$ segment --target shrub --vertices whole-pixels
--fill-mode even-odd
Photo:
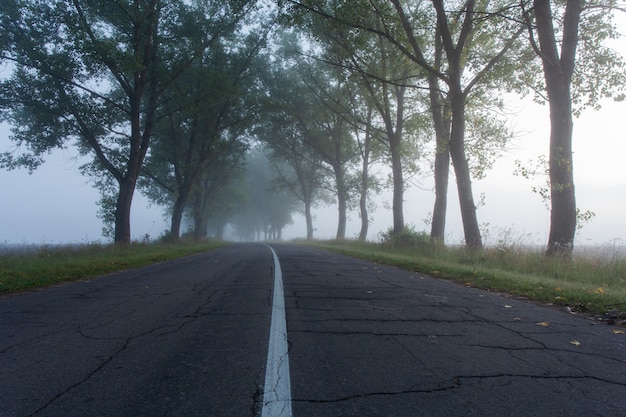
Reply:
[[[416,231],[414,226],[406,226],[400,233],[394,233],[393,228],[389,228],[385,231],[379,233],[379,240],[384,245],[396,248],[413,248],[429,246],[430,244],[430,235],[423,231]]]

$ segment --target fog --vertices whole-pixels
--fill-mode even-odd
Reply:
[[[75,159],[74,149],[70,148],[52,152],[44,164],[30,175],[26,170],[0,171],[0,183],[2,187],[2,203],[0,207],[0,244],[43,244],[109,242],[101,236],[102,224],[97,217],[99,192],[90,185],[90,178],[79,175],[78,168],[81,162]],[[511,126],[517,133],[506,152],[500,157],[485,179],[473,182],[476,201],[484,194],[484,204],[478,208],[478,219],[481,224],[486,244],[511,243],[542,246],[546,242],[549,225],[549,212],[538,195],[532,193],[531,186],[544,180],[539,178],[532,181],[513,175],[516,158],[524,162],[547,153],[549,133],[548,108],[528,101],[509,103],[513,113],[510,118]],[[593,211],[596,217],[577,232],[576,245],[622,245],[626,237],[626,176],[622,160],[626,154],[626,135],[622,119],[626,112],[626,104],[606,101],[600,111],[587,111],[575,121],[574,142],[577,204],[580,209]],[[138,192],[134,198],[131,222],[133,240],[157,239],[169,228],[169,219],[164,214],[162,207],[153,206]],[[405,195],[405,220],[417,230],[430,231],[424,220],[429,218],[434,200],[433,177],[424,172],[416,186],[408,188]],[[462,242],[463,235],[453,175],[450,180],[446,240],[451,243]],[[377,240],[379,232],[386,230],[393,224],[390,208],[391,192],[379,196],[368,236],[369,240]],[[335,236],[337,224],[337,208],[332,205],[315,209],[315,238],[331,238]],[[284,229],[283,238],[290,239],[307,236],[303,216],[294,215],[294,224]],[[354,211],[349,214],[347,238],[357,237],[360,226],[358,212]],[[3,125],[0,129],[0,151],[6,151],[15,146],[8,139],[8,127]]]

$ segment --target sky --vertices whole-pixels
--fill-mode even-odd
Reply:
[[[73,148],[54,151],[46,158],[46,162],[31,174],[26,170],[0,171],[1,202],[0,207],[0,244],[46,244],[108,242],[101,234],[102,224],[97,217],[99,193],[93,188],[89,178],[80,175]],[[545,245],[549,230],[549,211],[539,197],[530,190],[533,185],[539,185],[542,179],[529,180],[513,175],[516,159],[526,163],[548,153],[549,129],[549,114],[547,106],[538,105],[530,100],[511,99],[509,103],[511,128],[516,132],[507,149],[499,158],[485,179],[472,182],[476,202],[484,192],[485,202],[476,211],[486,244],[511,243],[527,245]],[[596,217],[577,232],[576,245],[624,246],[626,241],[626,171],[623,159],[626,154],[626,103],[604,100],[599,111],[588,109],[574,121],[574,167],[577,205],[582,211],[591,210]],[[152,205],[138,192],[133,201],[131,220],[132,239],[159,238],[169,227],[169,220],[164,216],[162,207]],[[422,178],[418,187],[407,188],[405,195],[405,222],[418,230],[430,231],[424,220],[430,217],[434,200],[432,177]],[[450,178],[446,241],[452,243],[461,242],[463,233],[454,177]],[[336,234],[337,210],[334,205],[314,210],[315,238],[332,238]],[[391,210],[384,207],[390,205],[391,193],[384,193],[380,198],[370,229],[369,239],[376,240],[380,231],[387,230],[392,224]],[[294,223],[284,231],[283,237],[287,239],[306,236],[304,217],[296,214]],[[346,235],[351,239],[359,234],[360,220],[357,212],[351,212]],[[14,145],[9,139],[8,125],[0,125],[0,153],[11,149]],[[622,38],[614,47],[626,55],[626,38]],[[619,25],[626,28],[626,19]]]

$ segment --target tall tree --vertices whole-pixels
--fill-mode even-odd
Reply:
[[[440,80],[443,89],[431,82],[429,84],[443,92],[449,106],[450,130],[447,146],[439,146],[444,160],[449,150],[456,177],[466,245],[475,248],[483,247],[472,189],[471,167],[468,158],[468,143],[466,139],[467,116],[466,111],[468,103],[473,99],[501,87],[497,80],[512,71],[513,52],[524,29],[519,16],[511,18],[518,3],[505,0],[494,2],[478,2],[474,0],[446,2],[435,0],[413,4],[398,0],[387,2],[373,0],[353,2],[337,1],[314,1],[298,2],[294,0],[296,6],[357,30],[365,30],[386,38],[390,43],[434,79]],[[441,104],[430,106],[434,111],[441,112]],[[438,46],[443,54],[434,54]],[[445,120],[438,125],[445,127]],[[445,192],[444,187],[437,187]]]
[[[0,106],[5,109],[4,118],[13,125],[13,140],[27,146],[28,154],[5,154],[2,161],[5,166],[25,165],[32,169],[43,162],[43,156],[50,148],[67,146],[67,142],[74,141],[80,154],[93,156],[93,163],[86,165],[82,171],[96,176],[95,184],[104,186],[102,207],[105,217],[115,220],[114,241],[125,245],[130,242],[130,209],[140,171],[149,149],[161,99],[165,91],[212,42],[233,29],[249,2],[196,2],[152,0],[141,1],[135,0],[115,1],[53,0],[34,2],[7,0],[0,7],[0,30],[8,40],[0,44],[3,62],[10,62],[14,72],[0,87]]]
[[[563,9],[550,0],[534,0],[532,11],[526,12],[531,45],[541,60],[550,114],[551,129],[550,133],[549,158],[550,200],[551,204],[550,229],[546,254],[572,256],[577,220],[577,212],[574,183],[572,138],[574,105],[582,101],[581,95],[573,91],[573,87],[583,91],[592,105],[596,104],[599,97],[610,95],[619,95],[625,81],[623,61],[603,45],[603,41],[616,36],[610,21],[611,15],[607,12],[617,5],[615,1],[603,2],[576,0],[566,0]],[[580,69],[576,80],[577,56],[581,35],[593,40],[593,45],[583,45],[582,56],[585,68]],[[586,9],[589,14],[589,23],[581,33],[582,18]],[[554,14],[553,3],[560,13]]]
[[[343,109],[344,117],[358,124],[369,124],[368,128],[372,128],[375,120],[380,122],[378,127],[383,133],[382,140],[387,148],[392,174],[393,192],[392,205],[394,233],[400,233],[404,228],[404,197],[406,169],[404,165],[406,120],[419,114],[416,107],[414,84],[417,75],[413,64],[381,35],[362,30],[353,30],[322,14],[313,13],[305,25],[320,46],[316,54],[316,58],[337,68],[344,72],[348,72],[350,81],[358,86],[359,92],[355,91],[351,94],[359,94],[367,96],[363,101],[371,105],[375,112],[376,117],[370,116],[368,121],[363,121],[363,116],[357,116],[358,108]],[[378,27],[380,22],[357,12],[358,16],[371,21],[372,27]],[[350,11],[343,11],[350,6],[346,3],[335,12],[341,15]]]
[[[350,192],[348,178],[348,169],[355,159],[357,151],[345,110],[349,105],[351,90],[348,82],[337,68],[326,65],[310,65],[305,73],[300,73],[307,88],[309,99],[306,106],[300,107],[296,111],[295,116],[303,128],[303,141],[308,146],[329,166],[334,178],[334,190],[337,198],[338,220],[336,239],[344,239],[346,235],[348,203]]]
[[[173,240],[178,239],[183,213],[190,195],[206,171],[213,170],[220,166],[222,158],[230,158],[229,153],[243,153],[246,149],[243,143],[246,129],[252,125],[254,117],[254,67],[264,37],[253,32],[246,37],[228,40],[228,49],[224,42],[217,42],[177,80],[164,105],[164,117],[156,127],[154,144],[145,164],[143,185],[156,202],[169,204],[172,213],[170,235]]]
[[[370,45],[367,58],[353,54],[350,59],[350,64],[354,71],[360,75],[360,82],[368,93],[369,97],[382,122],[391,165],[393,185],[392,209],[393,217],[393,232],[398,235],[405,228],[404,212],[405,170],[403,166],[403,144],[405,129],[405,116],[408,83],[410,71],[405,58],[397,54],[385,44],[380,36],[375,36],[374,40]]]
[[[374,127],[373,120],[375,112],[373,106],[366,98],[359,100],[358,96],[353,97],[355,110],[361,113],[357,118],[354,124],[354,132],[361,159],[361,168],[356,180],[357,185],[354,187],[358,190],[359,198],[359,213],[361,221],[361,225],[358,239],[363,242],[366,241],[369,229],[370,221],[370,213],[372,206],[372,195],[380,192],[380,183],[376,177],[372,172],[372,166],[380,161],[383,153],[382,139]]]
[[[339,110],[348,98],[344,83],[333,75],[329,68],[324,68],[305,61],[299,51],[299,40],[296,33],[287,31],[282,33],[277,45],[279,59],[268,73],[265,82],[267,90],[267,97],[262,118],[265,122],[260,124],[256,136],[291,166],[293,175],[284,175],[284,184],[303,202],[307,226],[307,238],[313,238],[312,207],[326,195],[321,188],[331,188],[327,177],[334,177],[334,191],[337,196],[339,217],[337,232],[337,238],[345,238],[345,232],[348,191],[347,187],[346,166],[353,158],[356,152],[352,145],[349,126]],[[325,74],[329,78],[325,79],[321,74]]]

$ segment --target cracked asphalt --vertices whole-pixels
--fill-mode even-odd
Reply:
[[[286,244],[273,244],[283,272],[289,352],[293,416],[626,416],[626,335],[613,333],[616,328],[528,302],[310,248]],[[259,244],[237,244],[222,249],[178,260],[30,293],[0,298],[0,416],[260,416],[269,333],[273,280],[273,260],[269,248]]]
[[[293,412],[294,416],[605,416],[626,416],[626,337],[612,332],[616,328],[577,317],[561,311],[413,273],[302,247],[274,245],[282,266],[285,288]],[[537,326],[546,321],[547,327]]]
[[[0,416],[250,416],[255,415],[263,385],[271,309],[273,259],[265,246],[242,244],[175,261],[39,291],[0,299]]]

